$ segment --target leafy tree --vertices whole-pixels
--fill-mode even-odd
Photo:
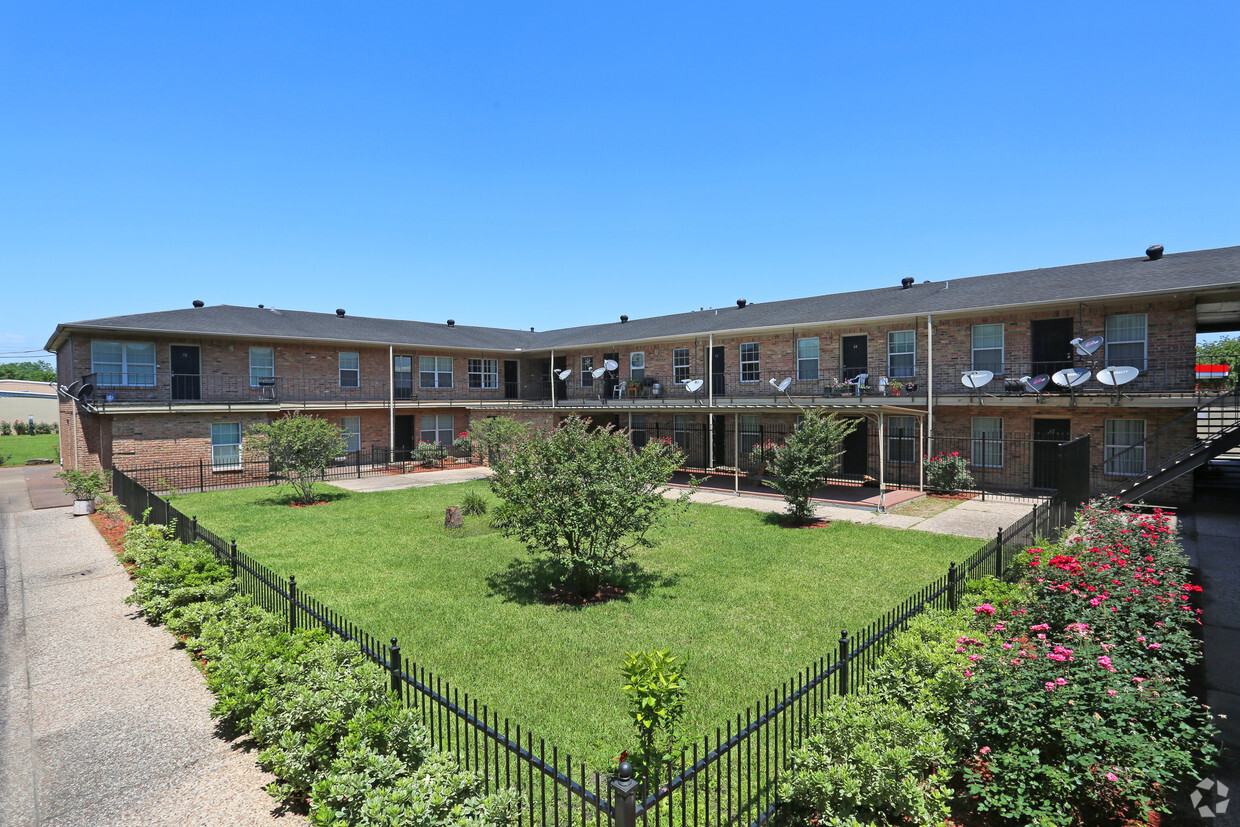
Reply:
[[[347,442],[341,429],[333,423],[323,419],[299,415],[293,415],[251,427],[245,438],[245,449],[248,454],[266,458],[272,466],[284,473],[302,503],[314,503],[314,483],[323,478],[327,465],[346,450]]]
[[[468,427],[468,439],[477,445],[474,450],[478,451],[490,462],[494,462],[498,455],[506,453],[511,445],[528,435],[529,430],[527,426],[509,417],[489,417],[471,421]]]
[[[46,382],[56,381],[56,374],[54,368],[48,361],[42,360],[38,361],[28,361],[0,364],[0,379],[9,379]]]
[[[522,541],[533,554],[545,553],[567,569],[578,592],[587,597],[597,593],[604,577],[638,547],[653,547],[650,530],[688,507],[688,491],[673,502],[660,493],[682,461],[680,449],[657,439],[634,451],[627,433],[610,427],[593,429],[588,421],[574,416],[565,420],[558,428],[532,433],[509,445],[492,459],[491,489],[500,501],[494,510],[493,525],[506,535]]]
[[[622,689],[629,701],[629,713],[638,735],[638,747],[632,762],[642,777],[648,780],[663,770],[674,757],[678,740],[678,725],[684,713],[687,691],[685,676],[686,663],[665,649],[645,652],[627,652],[622,668],[625,684]]]
[[[1222,336],[1211,341],[1197,344],[1196,349],[1199,363],[1235,363],[1240,362],[1240,336]]]
[[[810,500],[813,492],[827,483],[831,475],[837,472],[843,452],[842,445],[845,438],[856,429],[858,421],[825,412],[821,409],[805,409],[802,417],[783,445],[774,450],[769,470],[777,477],[773,480],[764,480],[764,484],[781,492],[788,504],[788,513],[796,522],[805,523],[814,516]]]

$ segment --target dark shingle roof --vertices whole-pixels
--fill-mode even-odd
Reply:
[[[688,336],[747,329],[956,312],[1054,302],[1081,301],[1217,287],[1240,287],[1240,250],[1240,246],[1168,255],[1154,262],[1142,257],[914,284],[909,290],[893,285],[881,288],[655,317],[538,332],[383,319],[222,305],[114,317],[67,324],[60,327],[173,332],[207,335],[283,338],[505,351],[604,344],[676,336]]]

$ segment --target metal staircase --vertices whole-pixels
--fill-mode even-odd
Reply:
[[[1139,443],[1107,457],[1107,462],[1118,467],[1127,459],[1153,457],[1150,470],[1142,476],[1127,479],[1111,487],[1108,493],[1127,503],[1138,501],[1170,482],[1205,465],[1215,458],[1240,448],[1240,387],[1213,398],[1155,432]],[[1197,438],[1191,446],[1167,455],[1160,447],[1172,441],[1183,441],[1183,430],[1190,424],[1195,427]]]

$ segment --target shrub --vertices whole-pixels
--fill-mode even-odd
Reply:
[[[463,431],[458,434],[453,442],[452,448],[468,459],[473,456],[475,448],[474,444],[467,431]]]
[[[6,421],[0,419],[0,436],[5,436],[12,435],[12,426]]]
[[[781,811],[781,822],[801,824],[940,824],[948,814],[949,757],[943,737],[931,721],[916,712],[872,694],[827,698],[825,712],[813,722],[804,744],[793,752],[788,779],[781,784],[780,795],[787,803]]]
[[[969,468],[969,460],[956,452],[938,454],[924,459],[923,464],[925,485],[931,489],[951,493],[974,488],[975,484]]]
[[[143,614],[153,623],[162,623],[172,610],[202,601],[218,601],[226,599],[236,593],[230,570],[219,563],[210,547],[203,543],[186,545],[165,538],[152,556],[135,564],[136,581],[134,590],[124,602],[139,605]]]
[[[93,500],[100,494],[108,490],[109,485],[107,479],[101,471],[95,471],[85,472],[79,469],[67,469],[54,475],[65,482],[64,492],[71,495],[78,500]]]
[[[446,453],[443,447],[437,443],[424,441],[419,441],[413,450],[413,456],[415,460],[421,462],[424,467],[436,467],[441,465]]]
[[[788,513],[797,522],[806,522],[814,516],[810,499],[815,491],[825,485],[838,468],[844,439],[856,429],[859,420],[844,418],[817,408],[805,410],[793,431],[787,436],[783,445],[776,448],[768,459],[770,472],[777,476],[775,480],[764,480],[764,484],[780,492],[788,504]]]
[[[484,515],[488,512],[488,499],[476,491],[471,491],[466,493],[462,499],[461,513],[468,516]]]
[[[479,452],[484,455],[489,463],[494,463],[506,457],[513,446],[530,434],[527,426],[509,417],[487,417],[482,419],[471,421],[467,432]]]
[[[625,684],[622,688],[629,701],[629,714],[637,731],[638,747],[633,756],[633,765],[641,777],[649,778],[657,773],[672,759],[677,738],[677,728],[685,710],[686,684],[685,676],[686,663],[666,650],[657,650],[647,652],[627,653],[622,668]]]

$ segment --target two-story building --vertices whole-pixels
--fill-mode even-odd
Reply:
[[[60,324],[46,346],[56,353],[61,386],[88,378],[96,389],[83,405],[61,394],[62,459],[67,466],[104,468],[203,462],[216,474],[236,470],[243,434],[253,424],[296,411],[329,418],[345,430],[351,451],[406,452],[420,441],[450,443],[474,418],[501,415],[546,425],[574,412],[632,430],[635,442],[661,435],[686,447],[690,468],[752,467],[765,441],[778,441],[795,421],[799,406],[825,406],[860,420],[844,457],[844,474],[913,481],[925,450],[963,450],[982,479],[1015,491],[1045,486],[1049,447],[1077,434],[1091,434],[1096,486],[1143,473],[1159,454],[1178,450],[1196,438],[1192,411],[1214,391],[1196,369],[1195,334],[1240,328],[1240,246],[1162,256],[1160,247],[1129,259],[946,280],[905,280],[866,290],[771,302],[738,302],[726,308],[541,331],[369,318],[267,307],[203,306]]]

